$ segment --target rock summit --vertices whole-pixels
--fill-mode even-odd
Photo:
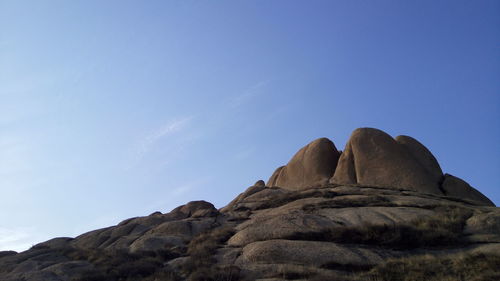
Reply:
[[[489,206],[494,205],[488,198],[462,180],[450,175],[444,175],[437,160],[425,146],[412,137],[402,135],[395,138],[380,130],[372,128],[359,128],[352,133],[342,153],[338,152],[332,141],[326,138],[317,139],[299,150],[286,165],[278,168],[267,182],[267,186],[274,186],[292,190],[325,186],[329,183],[343,185],[354,185],[376,187],[383,187],[391,189],[406,190],[439,195],[457,196],[463,199],[475,200]]]

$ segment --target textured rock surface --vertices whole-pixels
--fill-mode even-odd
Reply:
[[[382,262],[384,259],[401,255],[392,251],[370,250],[362,247],[350,246],[344,246],[333,243],[317,241],[283,240],[270,240],[252,243],[245,246],[241,255],[236,262],[236,265],[243,266],[250,263],[273,263],[284,264],[288,263],[292,264],[311,265],[319,267],[329,264],[371,265]]]
[[[417,161],[428,173],[432,178],[434,182],[439,182],[442,180],[443,174],[442,170],[437,160],[427,148],[422,144],[412,137],[400,135],[395,138],[396,142],[401,146],[405,147],[410,153]]]
[[[310,143],[298,151],[292,158],[287,165],[276,170],[268,181],[267,186],[277,186],[288,189],[293,190],[318,186],[325,185],[333,174],[337,165],[338,159],[340,155],[332,141],[325,138],[320,138]]]
[[[480,276],[474,280],[498,280],[500,261],[500,211],[482,194],[460,179],[447,174],[444,177],[437,161],[425,147],[413,138],[400,136],[395,139],[376,129],[359,129],[354,132],[337,164],[338,153],[333,143],[325,139],[316,140],[299,151],[286,166],[279,168],[266,184],[259,180],[218,211],[210,202],[194,201],[178,207],[168,213],[156,212],[148,216],[127,219],[114,226],[92,231],[73,238],[55,238],[36,245],[24,252],[0,252],[0,281],[29,281],[140,280],[144,281],[179,280],[385,280],[365,277],[371,270],[388,264],[390,259],[398,259],[399,264],[419,257],[452,258],[480,254],[475,260],[497,257],[499,266],[482,267],[480,272],[486,272],[488,279]],[[331,184],[327,183],[335,171]],[[454,259],[442,263],[453,264]]]
[[[388,187],[394,187],[435,194],[442,194],[439,188],[439,179],[436,179],[436,168],[432,160],[433,157],[427,149],[417,142],[401,136],[400,140],[406,140],[405,144],[401,144],[383,131],[371,128],[360,128],[353,132],[340,159],[334,175],[331,180],[332,183],[341,184],[358,184],[371,186]]]
[[[113,262],[124,263],[123,268],[127,274],[153,267],[153,271],[138,279],[153,281],[165,271],[180,280],[201,280],[194,277],[199,272],[207,273],[208,268],[219,270],[217,274],[230,273],[237,277],[223,280],[290,280],[282,276],[306,276],[320,280],[345,280],[353,271],[362,273],[392,258],[407,257],[425,254],[448,256],[459,253],[480,253],[494,255],[500,247],[500,214],[497,207],[485,207],[483,203],[469,200],[461,201],[447,196],[376,187],[331,185],[294,191],[280,188],[271,188],[256,184],[219,212],[206,202],[191,202],[175,209],[167,214],[155,213],[149,216],[128,219],[115,226],[94,231],[73,238],[58,238],[36,245],[30,250],[17,254],[10,252],[0,253],[0,276],[6,281],[23,280],[87,280],[95,273],[113,269]],[[229,234],[220,239],[218,234],[228,230]],[[206,263],[196,264],[197,259],[204,259]],[[454,226],[454,230],[448,232],[445,228]],[[447,240],[441,240],[445,235],[451,235]],[[216,247],[206,252],[205,247]],[[415,239],[421,242],[407,244]],[[118,280],[107,276],[105,280]],[[408,234],[398,236],[401,231]]]
[[[444,176],[444,180],[442,184],[442,189],[447,196],[459,198],[472,200],[483,203],[485,205],[490,206],[494,206],[493,202],[481,193],[460,178],[447,174]]]
[[[500,208],[493,208],[483,213],[475,215],[471,217],[467,220],[465,228],[464,233],[468,234],[471,241],[478,242],[495,242],[500,243]]]

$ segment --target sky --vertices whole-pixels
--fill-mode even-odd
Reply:
[[[91,230],[116,224],[127,218],[148,215],[156,211],[165,212],[193,200],[206,200],[220,208],[259,179],[267,180],[276,168],[286,163],[302,146],[319,137],[328,137],[342,150],[353,129],[360,127],[378,127],[393,136],[409,135],[419,140],[433,152],[444,171],[464,179],[499,205],[500,197],[500,1],[423,0],[419,1],[318,1],[253,0],[249,1],[140,1],[112,0],[51,1],[0,0],[0,249],[21,251],[50,238],[65,236],[73,237]]]

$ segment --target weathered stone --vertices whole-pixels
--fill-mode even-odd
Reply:
[[[133,253],[147,251],[151,251],[164,250],[172,247],[179,246],[185,246],[185,241],[181,238],[177,236],[169,235],[162,235],[160,236],[152,234],[147,234],[142,236],[130,245],[130,251]]]
[[[398,256],[398,254],[389,250],[369,250],[362,247],[350,246],[345,246],[334,243],[327,242],[311,241],[285,240],[270,240],[251,243],[244,247],[242,254],[236,261],[236,265],[241,266],[251,263],[274,263],[293,264],[323,266],[328,264],[359,265],[368,265],[380,263],[385,259]]]
[[[259,180],[252,186],[261,187],[265,187],[265,182],[263,180]]]
[[[401,225],[415,220],[433,216],[435,213],[434,211],[425,209],[408,207],[349,207],[347,208],[334,209],[326,208],[318,210],[318,214],[345,227],[361,227],[369,225]]]
[[[113,251],[117,251],[128,250],[131,244],[141,237],[143,235],[127,235],[125,236],[120,237],[116,237],[113,239],[108,239],[105,244],[102,244],[99,248],[106,250]]]
[[[152,234],[159,235],[172,235],[182,237],[191,237],[192,235],[192,227],[190,222],[185,220],[180,220],[182,221],[172,221],[163,223],[156,227],[152,229],[151,229],[150,233]]]
[[[272,263],[249,263],[244,266],[242,272],[248,281],[252,280],[259,281],[286,281],[291,279],[285,279],[284,277],[308,277],[305,279],[293,279],[303,281],[312,280],[346,280],[345,277],[332,270],[325,269],[315,266],[294,264]]]
[[[172,259],[172,260],[168,262],[168,266],[176,270],[181,270],[185,263],[189,261],[190,257],[177,257],[179,258]]]
[[[5,281],[68,281],[74,279],[103,279],[98,275],[116,270],[116,262],[128,257],[126,251],[133,253],[134,259],[126,264],[126,271],[155,270],[154,276],[143,276],[143,279],[161,278],[173,271],[180,277],[188,280],[218,272],[227,280],[354,280],[375,265],[380,265],[390,258],[412,258],[417,256],[456,257],[471,254],[497,255],[500,250],[500,213],[486,197],[461,180],[450,175],[443,176],[440,166],[426,147],[410,137],[400,136],[395,139],[376,129],[358,129],[353,135],[346,146],[333,177],[340,181],[335,184],[324,186],[325,180],[334,170],[321,168],[322,163],[332,164],[320,151],[335,154],[336,148],[325,139],[317,140],[304,148],[284,167],[277,170],[266,185],[259,180],[219,212],[207,201],[195,201],[179,207],[166,214],[155,212],[149,216],[127,219],[114,226],[86,233],[75,238],[56,238],[36,245],[24,252],[0,252],[0,280]],[[450,223],[448,214],[452,217],[463,214],[464,229],[458,242],[455,235],[442,231],[437,234],[446,236],[435,240],[430,234],[421,246],[403,243],[404,250],[398,248],[400,236],[391,230],[411,231],[407,238],[423,230],[432,232],[435,223],[438,230]],[[139,276],[121,276],[130,280]],[[98,260],[109,258],[109,263]],[[448,244],[446,238],[451,238],[452,244]],[[380,230],[387,231],[377,237]],[[426,247],[428,241],[434,246]],[[337,185],[343,181],[348,185]],[[443,245],[433,245],[442,241]]]
[[[332,141],[326,138],[320,138],[310,143],[298,151],[292,158],[284,168],[278,168],[268,181],[268,186],[276,186],[292,190],[298,190],[327,184],[329,179],[333,174],[336,168],[340,155]]]
[[[500,208],[491,208],[493,209],[489,212],[475,215],[469,218],[466,222],[464,233],[468,235],[468,240],[476,243],[493,242],[500,243]]]
[[[72,242],[73,238],[65,237],[57,237],[41,243],[35,245],[34,247],[44,248],[59,249],[63,249],[69,247],[70,247],[70,242],[71,240]]]
[[[355,130],[352,134],[340,159],[335,173],[330,182],[337,184],[359,184],[369,186],[373,186],[412,190],[420,192],[436,194],[442,194],[436,180],[417,159],[425,162],[429,155],[413,157],[413,152],[423,148],[410,141],[411,145],[406,145],[401,145],[389,135],[380,130],[371,128],[361,128]],[[409,146],[413,148],[410,149],[406,148]]]
[[[466,182],[458,177],[453,176],[449,174],[445,174],[443,182],[441,186],[446,195],[448,196],[466,199],[472,200],[480,203],[487,206],[495,206],[495,204],[485,196]]]
[[[287,239],[299,234],[325,231],[339,225],[333,221],[321,216],[302,213],[293,213],[282,215],[269,217],[265,220],[258,223],[253,224],[237,233],[228,241],[228,245],[233,246],[243,246],[252,242],[275,239]]]
[[[100,229],[99,229],[82,234],[81,235],[76,237],[75,240],[71,241],[71,244],[79,248],[97,248],[103,243],[107,241],[110,237],[110,233],[112,230],[111,226],[106,228]]]
[[[247,190],[240,194],[234,199],[226,206],[220,209],[220,212],[226,212],[232,210],[235,206],[237,204],[247,197],[252,195],[253,194],[261,191],[265,189],[265,185],[263,181],[259,181],[254,185],[249,187]]]
[[[500,208],[492,208],[489,212],[476,215],[471,217],[467,220],[464,232],[470,234],[474,233],[477,234],[495,234],[500,236]]]
[[[407,149],[410,153],[420,164],[428,173],[433,179],[433,181],[438,182],[442,181],[443,174],[442,170],[438,162],[431,152],[422,144],[414,138],[408,136],[400,135],[395,138],[396,142]]]
[[[87,261],[67,261],[69,262],[58,263],[43,269],[43,271],[52,273],[64,280],[67,278],[71,280],[70,278],[75,279],[78,277],[82,278],[84,274],[95,267]]]
[[[184,205],[178,207],[171,211],[168,215],[176,219],[182,219],[190,217],[216,216],[218,214],[218,210],[211,203],[201,200],[199,201],[192,201]]]
[[[258,202],[263,203],[268,200],[272,200],[284,195],[289,191],[282,189],[278,188],[274,188],[272,189],[264,189],[258,192],[253,193],[244,198],[243,202]]]
[[[19,254],[15,251],[0,251],[0,258],[1,258],[14,255]]]
[[[281,170],[286,166],[280,166],[274,171],[272,175],[269,179],[267,183],[267,186],[274,187],[272,186],[276,186],[277,180],[281,172]]]
[[[216,258],[220,264],[233,264],[241,253],[241,248],[237,247],[225,247],[218,250],[216,256]]]

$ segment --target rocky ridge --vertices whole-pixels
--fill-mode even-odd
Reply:
[[[147,216],[128,219],[114,226],[89,232],[74,238],[56,238],[39,244],[24,252],[0,252],[0,280],[11,281],[47,280],[51,281],[142,280],[410,280],[498,280],[500,276],[500,210],[488,198],[459,178],[443,173],[437,161],[429,150],[415,139],[405,136],[392,137],[377,129],[363,128],[354,131],[342,152],[337,150],[333,142],[325,138],[315,140],[298,151],[286,165],[277,169],[265,184],[261,179],[220,210],[205,201],[190,202],[165,214],[157,212]]]

